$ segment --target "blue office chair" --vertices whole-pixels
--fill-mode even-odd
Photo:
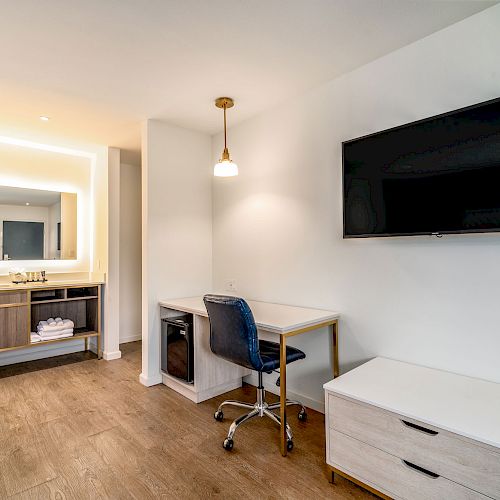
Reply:
[[[270,373],[278,368],[280,364],[280,347],[278,343],[258,339],[258,334],[252,312],[244,299],[230,296],[214,295],[204,295],[204,301],[210,321],[210,347],[214,354],[228,361],[258,372],[257,400],[255,404],[229,400],[222,402],[213,416],[218,422],[223,420],[222,408],[227,405],[250,409],[249,413],[242,415],[232,422],[227,436],[222,445],[227,450],[232,450],[234,445],[233,438],[236,429],[245,422],[257,416],[262,417],[267,416],[281,426],[281,418],[272,411],[280,407],[280,403],[268,404],[265,400],[265,393],[263,385],[263,372]],[[292,347],[287,347],[286,356],[287,364],[306,357],[304,352]],[[298,414],[298,419],[304,422],[307,418],[305,407],[299,402],[287,400],[286,405],[299,405],[301,408]],[[288,451],[293,448],[293,434],[287,422],[286,427]]]

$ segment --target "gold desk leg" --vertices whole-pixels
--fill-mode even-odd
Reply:
[[[85,351],[87,352],[89,349],[89,337],[86,337],[85,340]]]
[[[331,325],[332,331],[333,354],[333,373],[335,379],[339,376],[339,365],[338,342],[338,323],[337,321]]]
[[[280,447],[282,456],[287,456],[286,417],[286,339],[285,335],[280,335],[280,416],[281,420],[280,435]]]

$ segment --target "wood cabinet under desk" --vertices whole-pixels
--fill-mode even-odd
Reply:
[[[210,332],[209,318],[195,313],[193,319],[194,379],[193,383],[188,383],[173,376],[164,371],[162,373],[163,383],[192,401],[198,403],[242,386],[242,376],[250,374],[249,370],[224,360],[214,355],[211,351],[209,343]],[[161,309],[161,318],[177,317],[183,311],[164,306]]]
[[[95,337],[97,341],[97,349],[99,357],[101,353],[101,282],[95,282],[56,284],[47,282],[43,284],[9,285],[0,287],[0,352],[9,350],[33,347],[61,342],[73,341],[79,339],[84,341],[86,351],[89,346],[89,338]],[[71,319],[74,323],[74,335],[70,337],[31,343],[31,332],[36,332],[38,323],[51,317],[56,318]]]
[[[382,497],[408,499],[500,499],[500,384],[382,358],[375,359],[325,385],[327,461],[333,472],[345,476]]]

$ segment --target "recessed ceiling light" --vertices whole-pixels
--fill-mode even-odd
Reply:
[[[40,118],[39,116],[40,120],[45,121],[49,121],[50,118],[47,116],[40,116]]]

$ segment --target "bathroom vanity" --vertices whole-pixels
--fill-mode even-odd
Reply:
[[[89,338],[96,337],[98,357],[101,357],[101,290],[102,282],[86,281],[73,282],[56,282],[34,283],[24,285],[0,284],[0,352],[8,350],[26,348],[48,344],[78,340],[82,340],[85,344],[85,350],[89,349]],[[70,337],[31,343],[31,332],[36,332],[39,321],[46,320],[51,317],[58,317],[71,319],[74,323],[74,335]]]

